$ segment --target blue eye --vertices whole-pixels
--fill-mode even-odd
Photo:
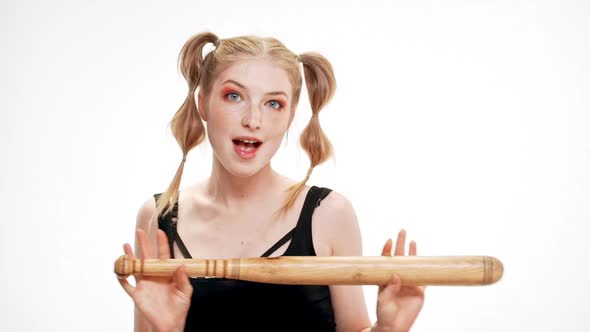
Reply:
[[[277,109],[277,110],[282,108],[282,104],[278,101],[274,100],[270,101],[269,100],[269,104],[271,108],[276,109]]]
[[[229,92],[226,96],[226,98],[227,98],[231,101],[238,101],[240,98],[239,94],[238,94],[234,92],[230,93]]]

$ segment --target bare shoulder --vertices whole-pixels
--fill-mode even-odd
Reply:
[[[356,214],[352,203],[347,197],[342,194],[338,192],[333,190],[322,200],[320,206],[318,206],[315,213],[322,217],[323,219],[335,222],[339,220],[346,220],[350,222],[352,219],[356,219]]]
[[[152,218],[155,213],[156,209],[156,203],[154,197],[150,197],[150,198],[145,200],[140,207],[137,214],[136,221],[136,229],[141,229],[147,232],[150,228],[150,223]]]
[[[141,229],[147,234],[153,247],[155,246],[156,240],[156,236],[158,227],[157,226],[150,225],[152,217],[155,213],[156,207],[155,199],[153,197],[150,199],[146,199],[140,206],[136,216],[136,231]],[[137,257],[141,257],[142,255],[138,247],[138,239],[135,235],[135,252]]]
[[[313,216],[314,227],[317,227],[321,236],[329,240],[331,251],[333,255],[360,255],[362,246],[361,241],[360,229],[355,210],[351,201],[344,195],[336,191],[332,191],[321,203],[316,209]]]

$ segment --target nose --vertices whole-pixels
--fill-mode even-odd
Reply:
[[[261,125],[262,111],[259,109],[254,105],[252,105],[245,113],[242,119],[242,125],[247,128],[249,128],[253,130],[260,129]]]

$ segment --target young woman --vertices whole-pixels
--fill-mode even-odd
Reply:
[[[318,53],[294,54],[276,39],[249,36],[221,39],[209,31],[190,37],[180,52],[180,68],[188,83],[188,97],[172,119],[171,127],[184,156],[172,183],[166,191],[147,200],[138,212],[136,247],[138,256],[145,258],[221,258],[295,256],[362,256],[362,246],[359,226],[351,203],[342,195],[330,189],[306,185],[314,167],[331,157],[332,148],[319,123],[318,112],[332,99],[336,86],[332,65]],[[371,326],[361,286],[276,285],[217,278],[189,278],[181,266],[172,277],[137,277],[135,288],[123,279],[120,284],[135,302],[135,331],[180,331],[408,331],[422,308],[424,297],[424,288],[401,286],[399,277],[393,276],[388,284],[380,286],[377,302],[377,321]],[[272,170],[271,162],[293,119],[302,87],[304,75],[313,115],[299,140],[310,158],[311,164],[304,181],[296,182]],[[186,154],[204,140],[206,134],[213,150],[212,173],[207,180],[179,190]],[[405,255],[405,233],[402,229],[398,235],[394,255]],[[382,255],[391,255],[393,245],[390,238],[383,247]],[[210,42],[216,47],[203,58],[203,48]],[[124,244],[124,252],[134,258],[134,253],[129,244]],[[408,254],[416,255],[416,244],[411,241]]]

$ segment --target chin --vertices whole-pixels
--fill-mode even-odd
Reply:
[[[236,177],[239,178],[247,178],[255,175],[261,171],[264,167],[262,166],[258,167],[254,167],[254,165],[250,165],[252,166],[241,166],[243,167],[237,166],[231,167],[226,169],[231,175]]]
[[[230,158],[226,158],[222,159],[218,158],[219,164],[230,174],[238,178],[245,178],[250,177],[255,175],[268,166],[270,161],[263,158],[259,160],[253,159],[254,160],[243,161],[231,156]],[[257,156],[256,158],[263,157],[261,156]]]

